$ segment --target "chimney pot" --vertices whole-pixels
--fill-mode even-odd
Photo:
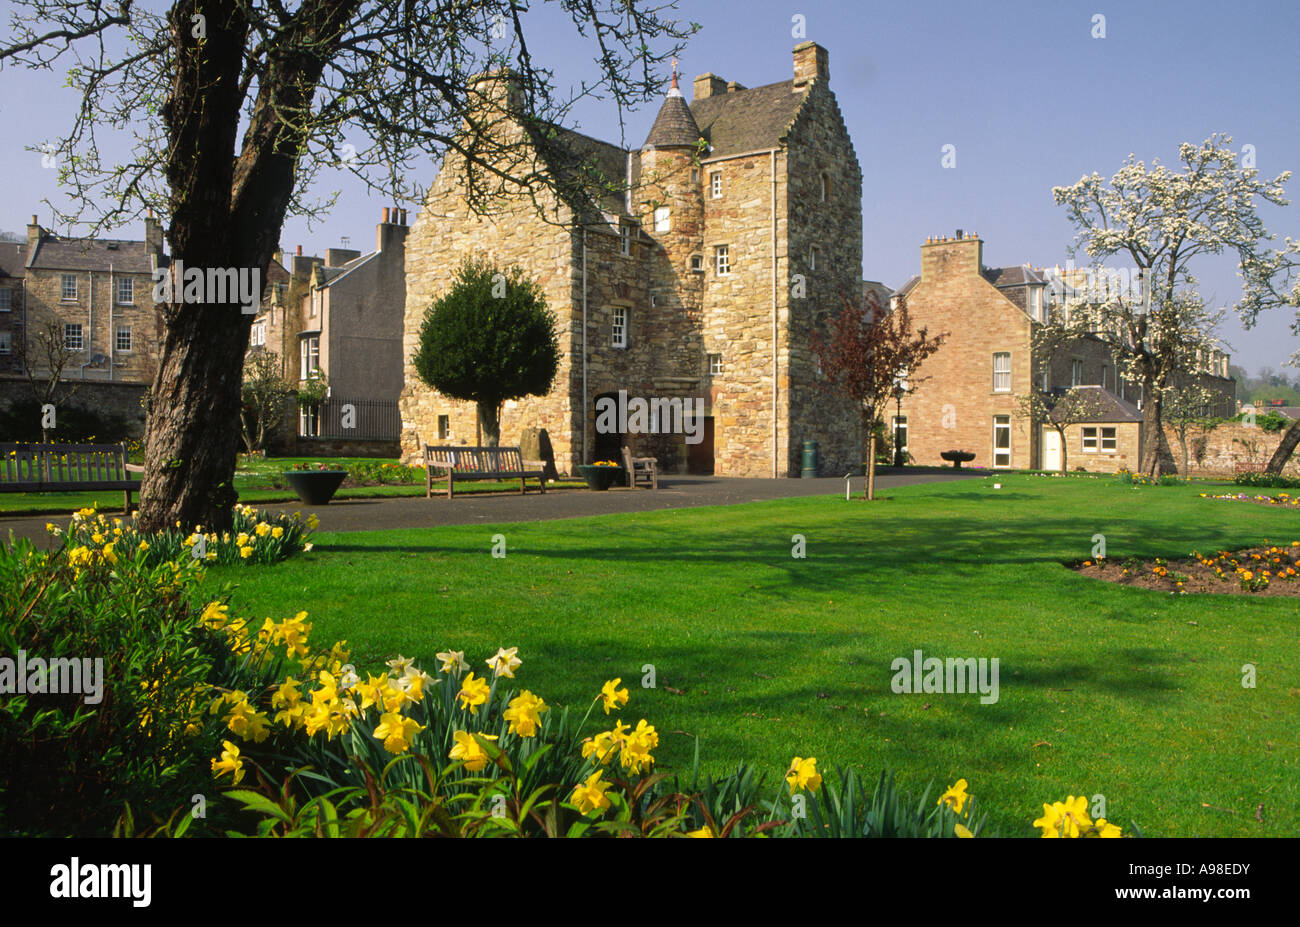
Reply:
[[[296,248],[296,256],[302,256],[303,251],[302,250],[302,246],[300,243]]]
[[[403,208],[401,210],[401,225],[405,226],[408,224],[407,213],[407,209]]]
[[[960,241],[963,237],[963,229],[956,229],[956,239]]]
[[[30,225],[38,225],[38,216],[34,214],[31,217]]]
[[[389,207],[383,207],[382,212],[382,216],[381,221],[386,224],[390,222]]]

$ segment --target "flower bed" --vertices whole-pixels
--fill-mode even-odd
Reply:
[[[1282,491],[1275,496],[1263,494],[1250,495],[1245,493],[1211,495],[1204,493],[1199,494],[1201,498],[1208,498],[1218,500],[1250,502],[1267,505],[1294,506],[1300,506],[1300,496],[1293,496]]]
[[[1198,594],[1203,593],[1300,596],[1300,541],[1292,541],[1289,545],[1252,548],[1233,552],[1221,550],[1209,555],[1194,551],[1188,559],[1168,562],[1163,559],[1113,561],[1102,558],[1084,561],[1073,568],[1081,574],[1119,584],[1166,591],[1172,594]]]

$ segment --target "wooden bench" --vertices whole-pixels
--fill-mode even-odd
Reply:
[[[132,511],[132,492],[139,492],[140,482],[130,477],[130,473],[144,472],[142,466],[128,463],[125,444],[44,444],[0,443],[0,492],[35,493],[80,491],[119,490],[124,492],[126,514]]]
[[[657,489],[657,458],[649,457],[632,457],[629,447],[623,445],[622,452],[625,468],[629,476],[629,487],[636,489],[639,481],[645,483],[648,488]]]
[[[459,446],[443,447],[424,445],[424,460],[426,471],[426,498],[431,497],[435,480],[446,480],[447,499],[453,498],[455,481],[481,480],[520,479],[520,494],[526,493],[525,479],[539,479],[541,493],[545,492],[545,465],[543,461],[523,460],[520,447],[477,447]]]

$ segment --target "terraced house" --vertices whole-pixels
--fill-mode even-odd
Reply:
[[[862,291],[862,174],[849,134],[832,91],[827,50],[809,41],[794,48],[792,79],[750,88],[707,72],[695,79],[688,103],[675,76],[644,144],[632,149],[563,130],[558,148],[607,182],[592,198],[544,196],[545,221],[528,197],[496,205],[493,216],[478,215],[470,208],[463,161],[448,155],[406,242],[407,293],[403,355],[411,358],[426,308],[448,290],[459,262],[470,256],[521,267],[538,282],[558,319],[562,364],[552,393],[505,404],[501,442],[513,445],[530,426],[548,429],[559,469],[617,456],[621,444],[658,459],[662,469],[753,477],[798,475],[802,440],[818,439],[825,473],[861,465],[862,418],[851,406],[824,393],[809,342],[814,327]],[[405,461],[418,460],[421,443],[476,443],[475,406],[441,396],[420,383],[408,359],[401,402]],[[678,433],[620,433],[597,428],[596,403],[624,391],[630,397],[702,400],[704,421],[691,426],[703,439],[690,444]],[[518,109],[511,74],[499,73],[482,78],[493,83],[492,101],[509,119]],[[575,168],[539,154],[556,173]]]

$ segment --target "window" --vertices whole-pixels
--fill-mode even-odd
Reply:
[[[620,232],[620,253],[624,256],[631,256],[632,254],[635,229],[631,223],[620,223],[619,234]]]
[[[64,346],[66,350],[79,351],[83,350],[83,336],[82,325],[78,323],[65,324]]]
[[[719,375],[723,373],[723,365],[722,354],[719,353],[707,354],[710,375]]]
[[[628,311],[627,307],[619,306],[613,308],[612,343],[613,348],[627,348],[627,317]]]
[[[1047,392],[1049,389],[1049,384],[1050,380],[1049,376],[1050,372],[1049,367],[1045,365],[1042,372],[1041,386],[1042,392]]]
[[[697,185],[700,179],[700,174],[699,169],[692,167],[690,174],[690,181],[692,186]]]
[[[906,416],[895,416],[893,419],[893,429],[895,437],[895,447],[903,453],[908,453],[908,429]]]
[[[12,294],[13,292],[11,288],[0,288],[0,311],[8,312],[12,310]]]
[[[7,331],[0,331],[0,354],[6,355],[11,353],[12,348],[11,337],[11,333]]]
[[[300,341],[300,358],[301,366],[300,379],[307,379],[319,372],[319,336],[310,336]]]
[[[318,315],[320,304],[320,288],[313,288],[311,295],[310,312],[310,316],[314,317]]]
[[[690,267],[691,271],[699,272],[703,272],[704,268],[703,260],[703,255],[697,254],[692,254],[690,260]]]
[[[1034,286],[1029,288],[1029,304],[1031,317],[1038,321],[1044,321],[1043,316],[1043,288],[1038,286]]]
[[[449,415],[439,415],[437,424],[438,430],[438,438],[441,440],[449,439],[451,434],[449,420]]]
[[[1083,384],[1083,360],[1078,358],[1071,359],[1071,387],[1077,387]]]
[[[1110,367],[1107,365],[1102,365],[1101,370],[1101,385],[1103,389],[1108,388],[1108,382],[1110,379]]]
[[[1081,429],[1082,443],[1082,451],[1090,453],[1096,453],[1098,449],[1098,429],[1095,427],[1085,427]]]
[[[319,437],[319,404],[302,404],[300,408],[300,436],[313,437]]]
[[[731,271],[731,267],[729,259],[729,246],[724,245],[715,247],[715,270],[718,275],[728,275]]]
[[[993,354],[993,392],[1011,392],[1011,365],[1009,352],[999,352]]]
[[[722,175],[721,171],[715,171],[710,173],[710,177],[711,197],[715,199],[722,197]]]
[[[134,280],[130,277],[115,277],[116,287],[116,302],[119,304],[134,304]]]
[[[814,272],[817,269],[819,253],[819,248],[815,246],[810,247],[809,264],[809,269]]]
[[[1116,431],[1116,427],[1102,427],[1100,431],[1101,432],[1100,439],[1101,450],[1104,452],[1115,452],[1117,448]]]
[[[122,352],[130,352],[132,349],[132,332],[130,326],[123,326],[119,325],[116,329],[115,334],[115,351]]]
[[[61,277],[61,300],[77,300],[77,277],[73,274],[63,274]]]
[[[654,228],[656,232],[670,232],[671,226],[670,207],[664,206],[656,208],[654,212]]]
[[[1011,464],[1011,435],[1010,416],[994,416],[994,443],[993,464],[994,468],[1009,468]]]
[[[821,202],[826,202],[830,197],[831,184],[828,175],[822,172],[819,179],[819,197]]]

